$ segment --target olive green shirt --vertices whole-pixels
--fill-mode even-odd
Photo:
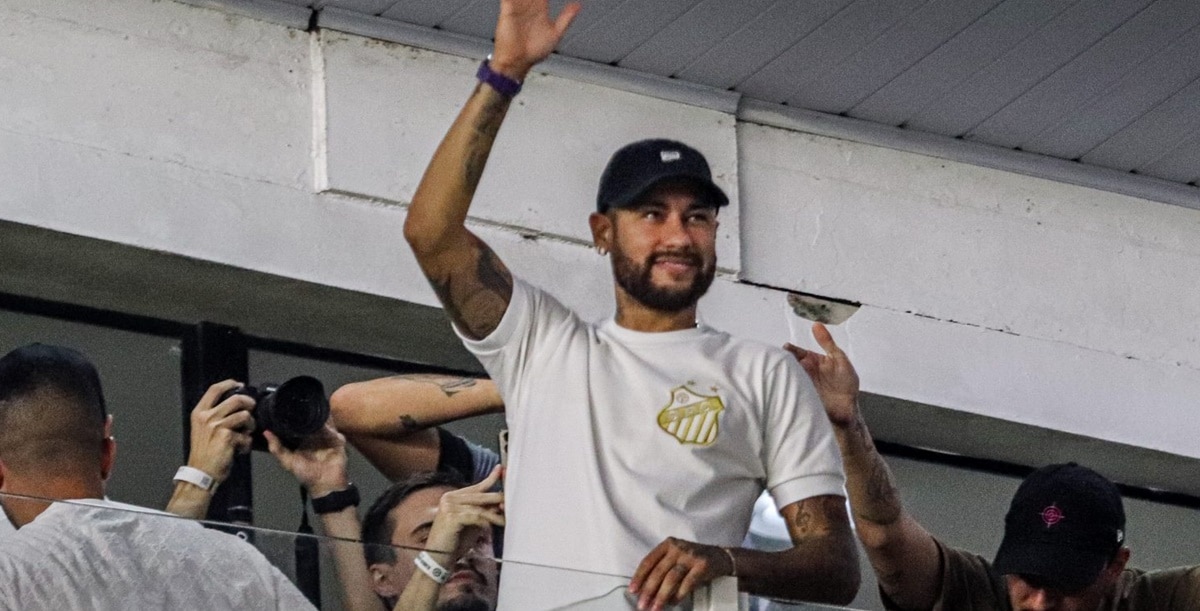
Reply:
[[[947,547],[938,540],[938,546],[941,553],[942,588],[934,605],[929,611],[1012,611],[1004,577],[996,572],[989,561],[975,554]],[[1200,565],[1147,572],[1135,569],[1126,569],[1113,592],[1101,605],[1099,611],[1200,611]],[[924,611],[901,609],[881,593],[886,608],[895,611]]]

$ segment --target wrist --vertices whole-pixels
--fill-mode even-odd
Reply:
[[[490,55],[487,60],[488,65],[492,71],[502,75],[519,83],[523,83],[529,72],[533,66],[519,62],[507,60],[501,57]]]
[[[348,482],[343,488],[319,495],[315,494],[310,490],[310,503],[314,512],[319,515],[339,512],[351,507],[357,507],[361,501],[357,487]]]
[[[181,486],[193,488],[210,494],[220,482],[217,478],[212,475],[209,471],[188,465],[179,468],[173,478],[176,483],[177,489]]]
[[[352,485],[347,478],[342,478],[337,480],[332,480],[328,482],[315,482],[311,484],[305,484],[305,488],[309,491],[310,498],[318,498],[326,496],[330,494],[348,489]]]

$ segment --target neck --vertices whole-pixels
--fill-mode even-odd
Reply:
[[[4,509],[15,527],[19,528],[31,522],[47,509],[53,500],[90,499],[102,499],[104,495],[104,483],[97,478],[93,481],[62,477],[40,478],[34,477],[27,480],[8,473],[4,481],[4,493],[14,495],[19,495],[32,498],[20,498],[16,496],[5,496],[3,501]]]
[[[616,292],[617,298],[617,308],[616,321],[621,327],[640,332],[665,332],[696,328],[696,304],[676,312],[666,312],[649,308],[631,297],[618,287]]]

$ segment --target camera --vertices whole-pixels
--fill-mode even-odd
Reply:
[[[330,410],[323,384],[312,376],[297,376],[279,384],[270,383],[257,387],[247,385],[239,389],[225,393],[218,402],[222,401],[234,395],[244,395],[253,399],[257,405],[252,412],[255,423],[255,448],[265,449],[265,441],[261,441],[261,431],[268,430],[275,434],[284,446],[295,450],[305,438],[320,431],[329,418]]]

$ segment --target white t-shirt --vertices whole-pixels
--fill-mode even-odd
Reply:
[[[296,587],[257,550],[235,536],[203,528],[199,523],[151,510],[95,499],[54,503],[30,523],[4,538],[0,553],[0,610],[58,609],[125,609],[288,610],[313,608]]]
[[[483,341],[463,340],[495,380],[505,400],[510,446],[505,486],[507,523],[500,608],[531,610],[558,608],[573,602],[604,596],[627,581],[647,552],[668,536],[714,545],[737,546],[744,540],[756,498],[767,489],[780,507],[817,495],[844,495],[844,478],[832,431],[810,381],[792,357],[782,350],[735,338],[705,326],[667,333],[641,333],[620,327],[611,319],[598,324],[584,322],[548,294],[517,279],[509,306],[497,329]],[[539,578],[529,573],[537,565],[611,576],[563,585],[564,571],[554,571]]]
[[[8,518],[7,514],[0,508],[0,539],[10,534],[15,532],[15,529]]]

